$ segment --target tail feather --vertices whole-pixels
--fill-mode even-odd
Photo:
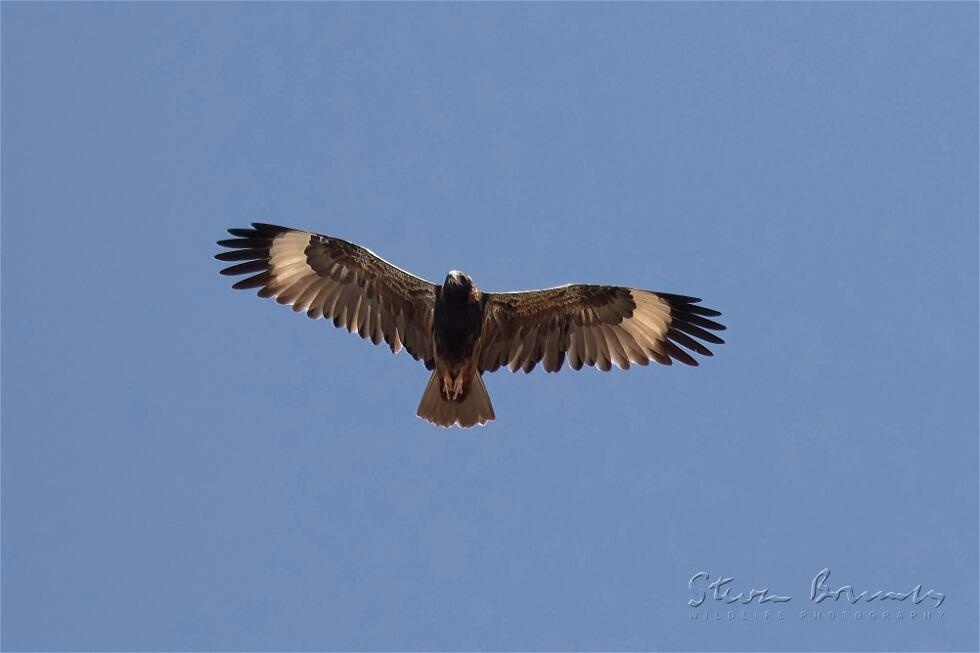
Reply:
[[[437,372],[433,371],[427,384],[418,408],[417,415],[421,418],[439,426],[450,427],[456,424],[464,428],[472,427],[477,424],[483,425],[495,419],[494,411],[480,372],[475,372],[467,396],[461,401],[452,401],[442,396],[440,380],[437,376]]]

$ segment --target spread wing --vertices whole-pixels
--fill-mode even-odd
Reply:
[[[219,241],[219,245],[231,249],[215,256],[219,261],[240,262],[220,271],[225,275],[251,275],[232,286],[237,289],[259,288],[259,297],[275,297],[280,304],[290,304],[295,312],[304,311],[313,319],[324,317],[377,344],[384,340],[395,354],[403,347],[417,360],[422,360],[430,370],[434,364],[432,331],[435,291],[433,284],[398,268],[358,245],[333,237],[272,225],[253,223],[252,229],[228,229],[235,238]]]
[[[723,340],[710,331],[725,330],[723,325],[707,318],[720,316],[719,312],[698,305],[698,298],[614,286],[592,285],[568,285],[544,290],[509,293],[487,293],[479,366],[482,371],[491,372],[506,364],[514,372],[521,369],[528,373],[541,361],[547,372],[558,372],[567,357],[570,366],[577,370],[584,364],[608,371],[613,363],[626,370],[633,363],[646,366],[651,360],[670,366],[674,359],[689,365],[699,364],[685,349],[709,357],[713,353],[699,341],[723,345]]]

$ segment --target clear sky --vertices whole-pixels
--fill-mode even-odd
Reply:
[[[11,649],[977,649],[977,3],[589,4],[2,4],[2,646]],[[256,219],[345,237],[430,280],[461,268],[486,290],[513,290],[577,282],[614,283],[699,296],[724,313],[728,342],[701,366],[487,376],[498,420],[486,429],[438,430],[413,415],[428,375],[419,364],[245,292],[233,292],[212,257],[225,230]],[[732,577],[734,591],[765,587],[791,597],[782,620],[691,621],[688,582],[697,571]],[[807,622],[810,580],[827,567],[832,585],[906,592],[917,584],[946,594],[943,618],[909,620],[908,611],[932,605],[821,603],[820,609],[865,610],[862,620]]]

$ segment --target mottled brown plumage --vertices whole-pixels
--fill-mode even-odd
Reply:
[[[441,426],[484,424],[495,416],[481,376],[505,366],[530,373],[540,362],[546,371],[558,372],[566,361],[575,370],[587,365],[608,371],[614,364],[624,369],[654,361],[670,366],[674,359],[691,366],[698,363],[688,351],[709,357],[713,354],[701,341],[721,345],[724,341],[712,332],[726,328],[712,319],[721,313],[698,305],[698,298],[606,285],[569,285],[542,290],[505,293],[482,293],[465,273],[452,271],[440,287],[390,264],[363,247],[340,239],[273,225],[254,223],[251,229],[229,229],[234,238],[217,242],[230,250],[215,255],[220,261],[239,262],[221,271],[228,275],[251,275],[232,286],[239,289],[258,288],[258,296],[273,297],[314,319],[324,317],[377,344],[384,340],[395,354],[403,347],[433,372],[419,406],[419,416]]]

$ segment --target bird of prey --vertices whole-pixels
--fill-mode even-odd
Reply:
[[[435,425],[469,427],[496,419],[482,376],[503,366],[528,373],[540,363],[547,372],[558,372],[565,362],[576,371],[586,364],[607,372],[614,364],[623,369],[653,361],[667,366],[676,360],[691,366],[699,364],[689,352],[711,357],[712,353],[702,342],[724,344],[714,332],[726,328],[712,319],[721,313],[698,305],[699,298],[616,286],[575,284],[540,290],[492,293],[480,291],[467,274],[452,270],[439,286],[396,267],[359,245],[334,237],[270,224],[252,223],[252,228],[227,230],[235,237],[217,242],[227,249],[214,257],[235,264],[220,271],[225,275],[249,275],[232,286],[237,289],[257,289],[259,297],[271,297],[314,319],[323,317],[377,345],[384,341],[394,354],[403,348],[432,371],[416,414]]]

